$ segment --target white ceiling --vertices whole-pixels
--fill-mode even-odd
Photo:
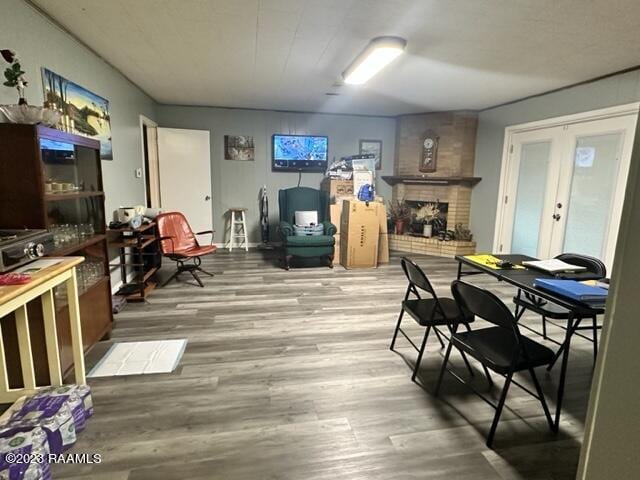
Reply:
[[[80,0],[32,0],[35,4],[106,59],[160,103],[388,115],[404,113],[458,109],[480,109],[611,73],[640,64],[640,1],[634,0]],[[365,85],[334,87],[342,72],[373,36],[398,35],[408,39],[407,53]],[[340,96],[326,96],[325,92],[339,92]]]

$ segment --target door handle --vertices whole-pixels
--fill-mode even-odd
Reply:
[[[204,199],[206,200],[204,201],[208,201],[212,198],[208,195],[206,195]]]

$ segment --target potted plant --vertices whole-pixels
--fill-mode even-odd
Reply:
[[[25,96],[25,89],[28,85],[25,73],[15,52],[8,49],[0,49],[0,55],[9,66],[4,70],[4,80],[3,85],[12,88],[16,88],[18,93],[18,103],[11,105],[0,105],[0,111],[10,122],[15,123],[37,124],[42,123],[53,126],[60,120],[60,113],[55,110],[42,107],[32,106],[28,105]]]
[[[419,218],[423,223],[422,235],[426,237],[431,237],[433,233],[433,225],[440,217],[440,207],[439,200],[436,200],[436,202],[427,202],[421,206],[417,213],[417,218]]]
[[[396,199],[388,203],[389,207],[389,215],[395,225],[395,233],[400,235],[404,233],[406,223],[411,216],[411,210],[408,204],[404,199],[400,200]]]

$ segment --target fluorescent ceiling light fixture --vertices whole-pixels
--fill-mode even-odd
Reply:
[[[403,53],[407,43],[405,39],[399,37],[387,36],[373,38],[365,49],[358,55],[347,69],[342,74],[345,84],[360,85],[365,83],[382,69],[396,58]]]

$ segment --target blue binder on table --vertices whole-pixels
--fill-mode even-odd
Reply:
[[[606,301],[608,290],[603,288],[583,284],[583,283],[573,280],[548,279],[544,278],[538,278],[534,280],[534,287],[543,289],[549,292],[584,303],[591,304],[604,304]]]

